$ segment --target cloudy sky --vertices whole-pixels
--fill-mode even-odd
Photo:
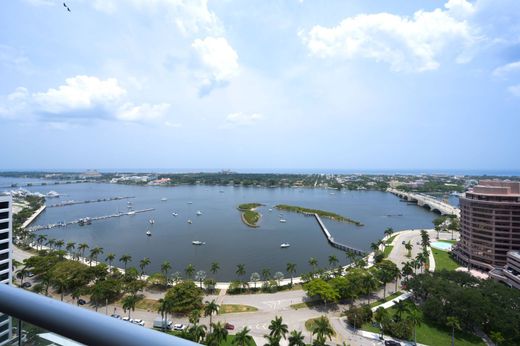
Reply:
[[[0,14],[0,125],[3,148],[0,169],[42,169],[193,168],[253,170],[286,169],[520,169],[520,0],[390,0],[287,1],[189,0],[66,0],[70,13],[60,0],[20,0],[3,2]]]

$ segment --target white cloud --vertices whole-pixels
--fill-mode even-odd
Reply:
[[[237,112],[235,113],[231,113],[227,115],[225,119],[225,123],[220,127],[224,128],[228,128],[244,126],[251,126],[255,124],[259,121],[263,119],[263,115],[259,113],[246,114],[241,112]]]
[[[158,120],[162,118],[171,106],[167,103],[153,104],[147,103],[135,104],[127,100],[127,90],[121,86],[116,78],[100,79],[98,77],[81,75],[65,79],[65,84],[52,88],[44,92],[29,93],[28,89],[21,87],[17,88],[14,92],[4,97],[0,97],[0,116],[7,118],[13,118],[24,116],[36,115],[42,120],[54,123],[73,121],[79,119],[88,119],[101,118],[119,120],[129,122],[144,122]]]
[[[197,75],[203,87],[212,87],[227,82],[239,73],[238,55],[235,50],[231,47],[226,39],[222,37],[207,37],[204,39],[197,39],[192,43],[192,47],[196,53],[200,66]]]
[[[509,63],[505,65],[501,66],[497,68],[493,71],[493,75],[496,77],[508,77],[506,76],[512,73],[519,72],[520,72],[520,61],[516,61],[516,62]]]
[[[445,51],[454,50],[458,54],[457,62],[464,62],[469,60],[468,51],[479,39],[475,29],[471,27],[465,18],[471,15],[474,9],[472,4],[465,0],[450,0],[445,6],[445,10],[439,8],[429,12],[425,11],[416,11],[412,18],[387,13],[363,14],[346,18],[337,27],[329,27],[315,26],[307,33],[299,33],[301,37],[312,55],[322,58],[341,58],[346,59],[363,58],[386,62],[396,71],[422,71],[438,69],[439,65],[438,58]]]
[[[185,36],[200,33],[209,33],[215,35],[222,34],[223,30],[221,23],[215,13],[208,9],[208,0],[96,0],[92,3],[97,10],[109,13],[115,12],[118,8],[122,8],[131,4],[140,11],[147,11],[154,15],[163,14],[167,16]]]
[[[520,97],[520,84],[516,84],[518,85],[515,85],[508,87],[508,91],[512,94],[517,97]]]
[[[96,106],[106,106],[120,99],[126,92],[118,83],[117,79],[111,78],[102,81],[96,77],[80,75],[75,77],[67,78],[64,84],[55,89],[51,88],[45,92],[41,92],[33,94],[33,101],[38,105],[40,110],[51,113],[60,113],[80,109],[87,109]]]

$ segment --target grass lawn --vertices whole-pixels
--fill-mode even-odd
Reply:
[[[228,335],[227,340],[220,344],[220,346],[230,346],[234,344],[232,344],[234,337],[234,335]],[[256,345],[255,341],[251,338],[250,339],[250,343],[249,341],[248,346],[256,346]]]
[[[448,328],[440,328],[434,325],[430,324],[422,318],[421,325],[416,327],[417,338],[417,342],[433,346],[451,345],[451,330]],[[485,346],[486,344],[478,337],[469,333],[460,331],[456,331],[455,336],[455,345],[460,346]],[[380,329],[378,327],[374,327],[371,323],[365,323],[361,329],[376,333],[380,333]],[[388,310],[392,316],[395,312],[395,309],[391,308]]]
[[[393,241],[397,236],[399,234],[394,234],[396,235],[393,235],[389,238],[386,240],[385,244],[387,245],[391,245]]]
[[[319,305],[324,304],[323,301],[319,300],[314,300],[316,301],[304,302],[290,305],[291,308],[296,310],[304,308],[311,308]]]
[[[391,245],[385,245],[384,250],[384,257],[387,258],[391,252],[393,248],[393,246]]]
[[[149,299],[143,298],[145,299],[142,299],[137,302],[135,307],[138,309],[148,310],[153,311],[157,311],[159,307],[159,303],[157,300]]]
[[[461,266],[450,257],[448,252],[432,248],[433,255],[435,260],[435,270],[438,271],[445,269],[451,271],[456,269],[457,268]]]
[[[247,305],[233,304],[222,304],[219,310],[219,314],[231,313],[248,312],[256,311],[259,310],[255,307]]]
[[[314,331],[315,325],[315,321],[322,317],[320,317],[316,318],[310,319],[305,322],[305,326],[306,330],[312,333]],[[335,335],[335,334],[336,333],[332,334]]]
[[[400,291],[398,291],[394,293],[390,295],[389,295],[384,299],[380,299],[376,301],[371,303],[370,306],[371,308],[384,303],[402,294],[402,292]]]

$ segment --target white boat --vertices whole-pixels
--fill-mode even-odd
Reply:
[[[172,212],[172,215],[176,217],[177,215],[178,217],[178,213]]]
[[[187,203],[187,204],[191,204],[194,203],[190,201],[188,202]]]
[[[272,212],[272,208],[267,209],[270,211],[268,212]]]
[[[283,243],[279,246],[282,248],[286,248],[290,247],[290,244],[288,243]]]
[[[56,198],[60,197],[60,194],[58,192],[54,191],[49,191],[46,195],[47,198]]]
[[[136,212],[132,210],[133,211],[130,211],[126,214],[129,215],[135,215],[136,213]]]
[[[147,230],[146,234],[147,236],[151,236],[152,234],[150,230]]]
[[[193,243],[191,244],[196,245],[205,245],[205,242],[200,241],[196,240],[191,242]]]
[[[280,223],[285,223],[288,221],[284,219],[280,219],[280,221],[279,219]]]
[[[187,223],[188,221],[188,224],[192,224],[192,223],[191,219],[188,219]]]
[[[168,198],[165,197],[161,198],[161,201],[167,201],[167,199]]]
[[[155,222],[155,220],[154,219],[150,219],[149,222],[150,224],[154,224]]]
[[[202,213],[199,209],[196,213],[197,217],[198,216],[202,215]]]

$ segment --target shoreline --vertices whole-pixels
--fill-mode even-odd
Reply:
[[[43,206],[38,209],[22,224],[20,228],[23,229],[24,229],[29,226],[32,222],[34,222],[39,215],[46,209],[46,204],[43,205]]]

